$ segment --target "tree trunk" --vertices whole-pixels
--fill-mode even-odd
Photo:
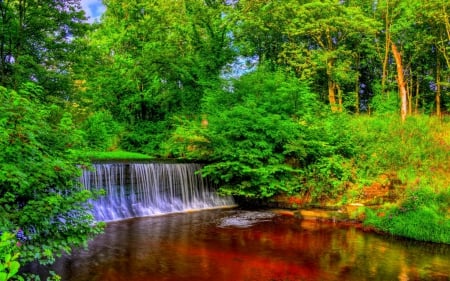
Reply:
[[[412,104],[413,98],[413,90],[414,80],[412,74],[409,76],[411,76],[410,83],[406,83],[407,98],[408,102],[408,115],[412,115],[412,110],[413,102]]]
[[[336,87],[338,95],[338,109],[336,109],[340,112],[344,111],[343,110],[343,97],[341,87],[340,89],[339,84],[336,83]]]
[[[381,90],[384,95],[385,91],[385,87],[388,73],[388,68],[389,50],[390,40],[391,42],[390,35],[390,28],[389,7],[389,1],[386,1],[387,9],[386,7],[385,24],[385,32],[386,36],[385,41],[385,49],[383,62],[382,73],[382,78],[381,85],[382,83],[382,88]]]
[[[403,67],[401,59],[401,55],[396,46],[393,42],[391,45],[392,47],[392,51],[396,62],[397,76],[397,81],[399,89],[401,102],[401,117],[402,121],[405,121],[408,109],[407,91],[406,88],[403,71]]]
[[[435,97],[436,105],[436,116],[440,118],[441,116],[441,83],[440,74],[441,76],[440,63],[439,56],[437,56],[436,76],[436,93]]]
[[[416,86],[415,103],[415,107],[414,112],[417,116],[419,113],[419,106],[420,90],[420,86],[419,79],[417,79],[416,82]]]
[[[359,97],[360,85],[359,76],[358,74],[355,80],[355,113],[358,114],[360,113],[360,95]],[[356,64],[356,69],[360,69],[360,56],[358,53]]]
[[[337,112],[338,111],[338,107],[336,101],[336,82],[332,81],[332,80],[329,76],[328,81],[328,94],[329,102],[331,107],[331,111],[333,112]]]
[[[445,25],[447,37],[447,41],[450,41],[450,22],[448,14],[446,8],[444,7],[447,7],[443,5],[443,9],[442,14],[444,18]],[[444,56],[445,59],[448,67],[450,67],[450,59],[447,50],[448,45],[446,46],[443,44],[441,51]],[[446,42],[445,38],[441,38],[442,43],[443,42]]]
[[[329,59],[327,63],[327,67],[328,85],[328,96],[331,109],[332,112],[336,112],[338,111],[338,107],[336,103],[336,86],[337,86],[335,81],[333,81],[332,77],[332,73],[333,63],[334,63],[332,59]]]

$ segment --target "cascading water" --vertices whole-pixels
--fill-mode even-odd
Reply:
[[[191,210],[223,207],[235,205],[232,198],[219,196],[206,180],[196,173],[202,166],[198,164],[165,164],[157,163],[133,164],[115,163],[113,164],[93,164],[94,171],[84,170],[81,181],[85,188],[92,190],[103,189],[107,193],[93,202],[93,214],[97,221],[110,221],[136,217],[153,215]]]

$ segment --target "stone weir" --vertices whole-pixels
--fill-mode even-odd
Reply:
[[[198,164],[188,163],[98,163],[93,165],[93,169],[84,170],[80,180],[86,189],[95,190],[104,190],[105,194],[93,202],[93,214],[97,221],[112,221],[130,218],[196,210],[234,206],[233,198],[220,196],[216,192],[216,187],[198,173],[202,166]]]

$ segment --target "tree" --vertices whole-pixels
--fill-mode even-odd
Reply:
[[[51,100],[50,96],[66,100],[70,99],[72,91],[70,75],[73,62],[77,60],[76,54],[79,48],[78,41],[73,39],[84,33],[88,27],[79,0],[45,0],[41,1],[31,0],[6,0],[0,2],[0,85],[18,90],[22,84],[31,81],[43,87],[43,98]]]
[[[212,81],[217,80],[223,66],[232,60],[233,56],[230,43],[229,30],[230,21],[224,14],[229,7],[220,1],[136,1],[128,3],[113,0],[105,2],[107,9],[102,22],[98,27],[87,39],[90,46],[86,53],[93,52],[80,72],[90,73],[85,76],[88,96],[90,95],[95,109],[108,110],[120,121],[131,125],[130,131],[140,131],[124,135],[123,144],[129,149],[142,149],[148,152],[157,152],[164,137],[164,133],[170,131],[173,116],[194,116],[199,114],[199,104],[204,91]],[[150,137],[156,133],[161,139]]]
[[[239,1],[237,11],[239,20],[235,29],[237,45],[246,55],[257,55],[261,63],[269,61],[276,66],[283,66],[293,71],[302,79],[314,81],[313,88],[320,94],[327,92],[325,99],[330,105],[332,111],[343,111],[344,95],[345,91],[355,91],[355,85],[359,85],[360,70],[358,65],[360,54],[364,53],[361,46],[369,46],[377,31],[377,22],[365,15],[359,7],[347,5],[340,1],[293,1]],[[320,85],[326,85],[325,89]]]
[[[373,40],[377,30],[377,22],[365,15],[359,7],[346,5],[338,1],[309,1],[299,6],[294,0],[289,7],[294,16],[286,28],[286,33],[292,43],[285,45],[284,55],[287,63],[297,68],[298,64],[297,56],[291,55],[298,53],[310,57],[311,64],[305,67],[315,67],[317,72],[323,71],[326,78],[328,101],[333,112],[343,110],[343,93],[345,84],[355,85],[355,81],[358,81],[359,75],[356,68],[358,44]],[[304,71],[303,67],[298,71]]]
[[[241,55],[251,57],[256,55],[260,63],[265,64],[269,63],[275,66],[279,64],[279,56],[283,48],[288,39],[285,33],[285,26],[289,20],[289,16],[293,17],[295,15],[289,13],[286,9],[286,4],[291,1],[241,0],[235,6],[231,13],[236,22],[233,28],[233,44],[237,46]]]
[[[303,138],[297,122],[310,118],[315,114],[314,108],[318,105],[315,97],[304,82],[299,82],[294,76],[278,71],[272,72],[269,66],[247,74],[232,83],[232,87],[214,91],[208,92],[203,103],[204,114],[208,121],[207,127],[201,131],[197,131],[206,141],[199,143],[196,149],[209,151],[205,159],[212,162],[204,167],[202,174],[210,177],[220,185],[222,192],[234,195],[256,197],[269,197],[279,193],[289,193],[297,191],[301,188],[298,178],[300,170],[288,164],[288,159],[295,158],[295,153],[303,153],[288,148],[290,143]]]
[[[447,4],[440,1],[415,1],[388,0],[377,2],[374,11],[376,16],[386,24],[379,41],[384,43],[385,48],[380,53],[383,62],[382,91],[384,95],[388,95],[396,83],[399,93],[402,118],[409,114],[417,113],[421,106],[423,111],[435,111],[440,115],[441,106],[440,97],[441,88],[437,85],[441,83],[442,76],[447,71],[441,66],[445,64],[445,54],[439,46],[445,36],[445,12]],[[430,15],[435,15],[431,20]]]
[[[403,71],[404,71],[402,62],[401,55],[397,49],[396,45],[392,42],[392,51],[396,62],[397,68],[397,80],[400,94],[401,106],[401,117],[402,121],[405,121],[407,113],[407,104],[408,106],[407,94],[404,76]]]
[[[441,117],[443,104],[442,101],[442,89],[449,86],[448,82],[450,78],[450,48],[448,44],[450,41],[450,17],[449,13],[450,5],[448,1],[437,0],[433,1],[424,1],[421,5],[420,10],[423,11],[422,17],[417,20],[421,20],[423,25],[428,26],[428,41],[432,41],[433,46],[439,51],[435,53],[436,59],[435,80],[434,78],[435,86],[434,88],[435,92],[436,115]]]
[[[75,148],[80,145],[79,132],[74,128],[70,115],[66,114],[56,120],[54,116],[56,106],[49,107],[39,102],[37,98],[44,89],[32,84],[27,84],[27,90],[15,91],[0,87],[0,232],[6,232],[15,233],[21,244],[20,251],[20,262],[27,262],[36,260],[44,264],[53,262],[55,257],[63,252],[70,252],[73,247],[86,246],[88,240],[102,231],[103,224],[94,221],[88,201],[93,196],[91,192],[82,188],[77,180],[82,171],[77,166],[80,161],[71,152],[70,148]]]

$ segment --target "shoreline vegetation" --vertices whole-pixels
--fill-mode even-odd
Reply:
[[[313,207],[343,209],[348,212],[351,219],[362,221],[366,226],[388,234],[424,241],[450,244],[450,124],[447,119],[443,119],[421,115],[409,117],[402,123],[396,115],[350,116],[345,114],[337,116],[326,116],[317,121],[309,123],[306,130],[307,139],[303,136],[301,154],[294,159],[285,156],[283,161],[289,165],[283,169],[270,164],[270,160],[260,156],[263,152],[237,147],[219,152],[221,158],[203,169],[208,173],[210,168],[214,167],[214,172],[209,174],[221,184],[220,192],[259,202],[259,206],[276,205],[291,208]],[[185,153],[190,156],[203,155],[201,151],[192,150]],[[250,166],[248,159],[261,157],[254,166]],[[256,141],[267,140],[263,132]],[[310,162],[309,164],[301,163],[302,156]]]
[[[300,182],[300,186],[287,192],[280,186],[279,191],[269,196],[262,196],[261,193],[249,192],[241,194],[230,192],[229,187],[219,189],[219,192],[235,195],[240,205],[254,207],[281,208],[287,210],[312,209],[333,210],[336,219],[342,219],[361,223],[366,227],[382,233],[423,241],[450,244],[450,123],[446,120],[426,116],[410,117],[405,123],[397,122],[395,116],[353,116],[344,118],[347,124],[342,135],[348,134],[353,138],[344,144],[350,146],[357,152],[335,163],[330,160],[332,167],[326,166],[327,169],[296,178]],[[123,160],[148,160],[152,158],[141,154],[131,154],[119,152]],[[98,160],[118,159],[116,152],[102,152],[100,157],[91,157]],[[191,150],[191,155],[196,153],[202,156],[203,152]],[[176,161],[182,161],[184,157],[179,157]],[[194,161],[196,157],[191,157],[188,161]]]

